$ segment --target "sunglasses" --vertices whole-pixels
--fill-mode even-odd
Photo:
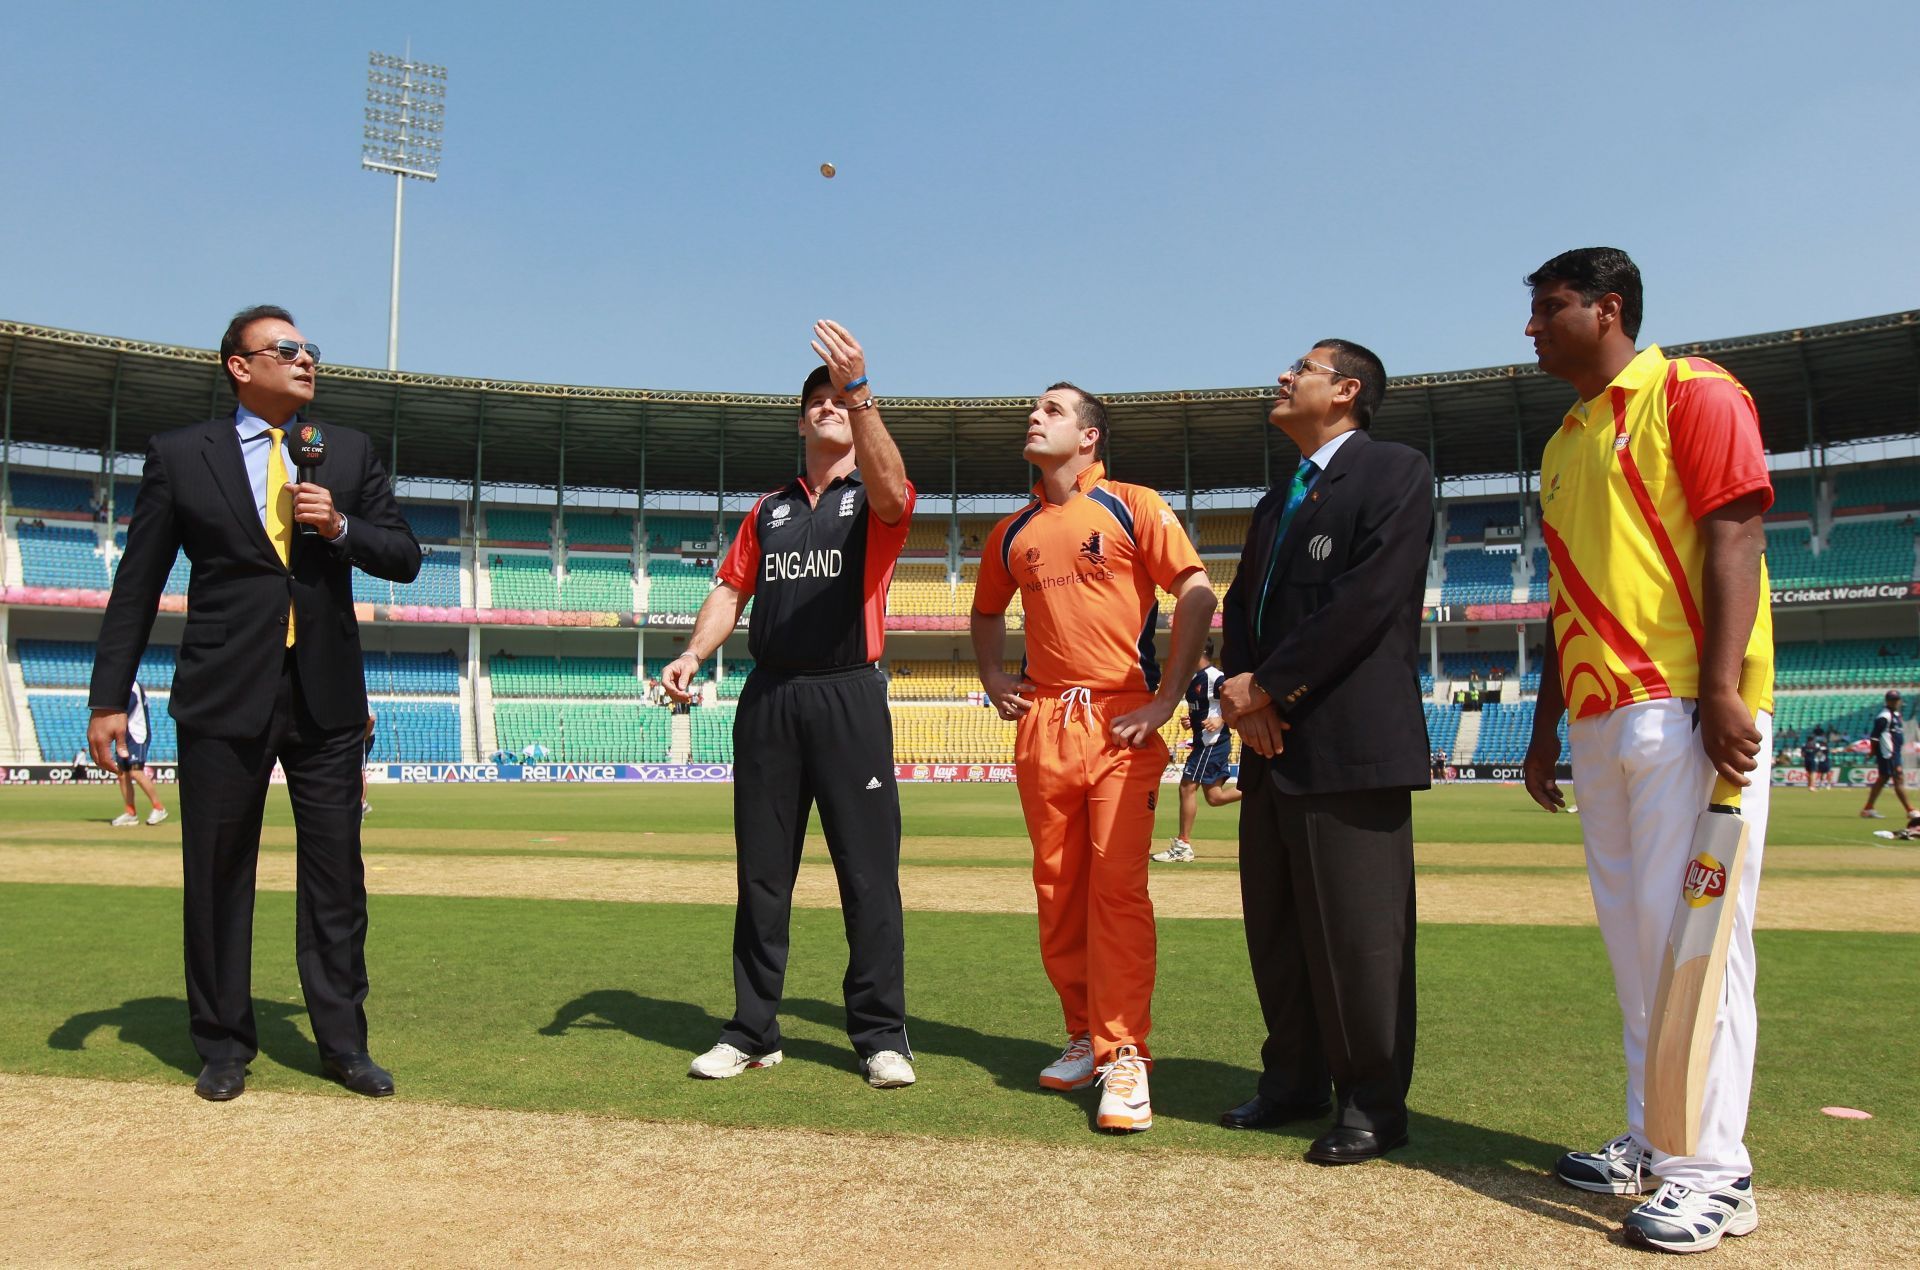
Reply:
[[[288,339],[282,339],[268,346],[239,354],[244,357],[251,357],[267,353],[274,353],[278,360],[284,363],[291,363],[297,360],[303,350],[316,365],[321,361],[321,351],[317,345],[310,343],[304,343]]]
[[[1332,367],[1317,362],[1309,358],[1302,357],[1295,360],[1284,373],[1295,378],[1312,373],[1324,373],[1337,378],[1352,378]]]

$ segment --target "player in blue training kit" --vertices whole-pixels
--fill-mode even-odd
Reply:
[[[1862,818],[1885,818],[1873,806],[1881,790],[1891,779],[1896,797],[1911,820],[1914,810],[1904,790],[1902,763],[1905,751],[1903,724],[1901,714],[1901,694],[1897,691],[1888,691],[1885,696],[1883,709],[1874,719],[1870,735],[1870,747],[1877,766],[1875,778],[1869,788],[1865,805],[1860,813]]]
[[[1219,692],[1225,677],[1212,663],[1213,648],[1209,642],[1186,691],[1184,726],[1193,733],[1192,748],[1183,770],[1179,796],[1179,831],[1166,850],[1152,854],[1151,859],[1161,863],[1193,861],[1196,857],[1190,839],[1202,790],[1210,806],[1226,806],[1241,800],[1241,791],[1224,788],[1230,772],[1232,737],[1220,713]]]
[[[1809,790],[1816,790],[1822,787],[1819,778],[1822,763],[1827,754],[1827,748],[1824,730],[1814,729],[1801,743],[1801,756]]]
[[[151,735],[149,704],[144,688],[136,681],[130,687],[127,711],[128,722],[125,755],[115,749],[118,782],[125,810],[111,822],[114,827],[131,827],[141,823],[137,813],[133,786],[137,784],[149,800],[150,812],[144,823],[154,826],[166,820],[170,814],[162,804],[152,779],[146,771]]]

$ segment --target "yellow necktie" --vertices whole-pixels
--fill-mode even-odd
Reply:
[[[289,564],[293,530],[293,499],[286,487],[288,483],[282,448],[283,430],[269,428],[270,447],[267,468],[266,501],[266,526],[268,535],[283,566]],[[286,647],[292,647],[295,641],[295,613],[290,603],[286,623]]]

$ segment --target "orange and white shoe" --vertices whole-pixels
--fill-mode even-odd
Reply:
[[[1041,1087],[1061,1091],[1079,1090],[1092,1083],[1096,1077],[1092,1043],[1089,1035],[1083,1033],[1074,1037],[1056,1060],[1041,1071],[1038,1079]]]
[[[1098,1069],[1102,1092],[1095,1125],[1102,1131],[1117,1133],[1140,1132],[1152,1127],[1148,1079],[1148,1061],[1131,1045],[1123,1045],[1116,1050],[1113,1060]]]

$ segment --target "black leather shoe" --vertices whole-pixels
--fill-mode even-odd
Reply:
[[[196,1082],[195,1091],[202,1098],[211,1101],[226,1101],[239,1097],[244,1091],[248,1064],[246,1060],[234,1059],[207,1060]]]
[[[1252,1099],[1222,1114],[1219,1123],[1227,1129],[1257,1129],[1294,1121],[1323,1118],[1332,1112],[1329,1100],[1312,1104],[1300,1102],[1282,1102],[1257,1093]]]
[[[360,1052],[323,1060],[323,1072],[352,1092],[371,1097],[393,1096],[395,1088],[391,1074],[373,1062],[368,1053]]]
[[[1307,1159],[1320,1164],[1337,1165],[1357,1163],[1379,1158],[1389,1151],[1406,1145],[1408,1140],[1405,1129],[1393,1135],[1381,1135],[1366,1130],[1343,1126],[1336,1126],[1312,1143],[1306,1154]]]

